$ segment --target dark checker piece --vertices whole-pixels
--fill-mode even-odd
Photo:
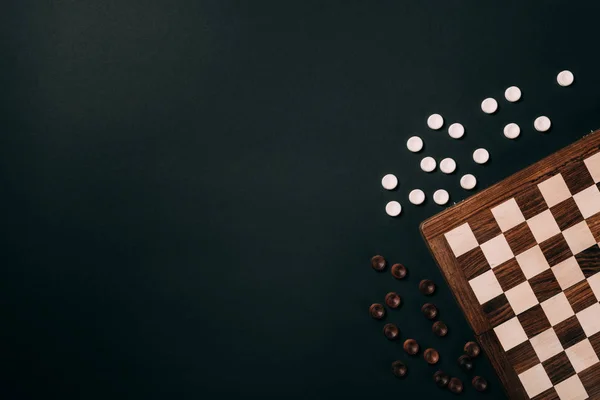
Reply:
[[[384,257],[379,255],[375,255],[371,260],[371,267],[377,271],[381,271],[385,269],[386,265],[386,261]]]
[[[405,266],[397,263],[392,266],[391,271],[393,277],[397,279],[401,279],[405,278],[408,272]]]
[[[571,197],[566,200],[554,206],[550,209],[553,216],[561,231],[565,230],[584,220],[583,216],[581,214],[577,205],[572,197]]]

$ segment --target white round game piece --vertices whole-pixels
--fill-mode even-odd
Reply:
[[[398,216],[401,212],[402,208],[399,202],[395,201],[391,201],[386,204],[386,205],[385,209],[387,214],[390,216],[394,217]]]
[[[454,172],[456,168],[456,162],[451,158],[444,158],[440,163],[440,169],[443,173],[448,174],[450,174]]]
[[[416,136],[413,136],[409,138],[407,142],[407,146],[408,150],[414,153],[416,153],[422,150],[423,146],[423,141],[420,137]]]
[[[515,123],[510,123],[505,126],[503,131],[505,136],[506,137],[510,139],[514,139],[518,137],[520,134],[520,127]]]
[[[443,117],[439,114],[433,114],[428,117],[427,123],[430,128],[434,130],[439,130],[443,125],[443,121],[444,123]]]
[[[559,85],[564,87],[569,86],[574,82],[574,76],[572,72],[567,70],[565,70],[560,72],[557,76],[557,81]]]
[[[537,118],[536,118],[534,122],[534,127],[537,131],[541,132],[545,132],[549,130],[551,126],[551,122],[549,118],[545,116],[541,116]]]
[[[460,184],[463,189],[469,190],[473,189],[476,185],[477,181],[474,175],[470,174],[465,174],[467,175],[462,176],[460,180]]]
[[[396,188],[398,183],[398,180],[396,176],[392,174],[386,174],[382,179],[381,183],[383,187],[387,190],[392,190]]]
[[[440,190],[435,191],[433,195],[434,202],[439,205],[445,205],[449,200],[449,194],[446,190],[442,189],[438,189]]]
[[[457,139],[461,138],[464,134],[465,130],[462,124],[458,123],[454,123],[449,126],[448,131],[449,134],[452,138]]]
[[[482,148],[479,148],[474,151],[473,155],[473,159],[476,163],[481,164],[485,164],[489,159],[489,153],[486,149]]]
[[[432,157],[428,156],[428,157],[423,158],[420,163],[420,166],[423,171],[428,172],[432,172],[436,167],[436,162]]]
[[[498,105],[498,104],[496,100],[492,98],[486,98],[481,104],[481,109],[487,114],[492,114],[497,111]]]
[[[507,101],[512,102],[517,102],[521,97],[521,90],[516,86],[511,86],[505,90],[505,97]]]
[[[409,194],[409,200],[412,204],[417,205],[419,205],[423,203],[425,199],[425,194],[422,190],[418,189],[413,189]]]

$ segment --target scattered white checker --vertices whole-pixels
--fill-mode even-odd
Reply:
[[[491,209],[491,211],[502,232],[505,232],[514,227],[525,221],[525,219],[515,199],[512,198]]]
[[[520,127],[515,123],[510,123],[505,126],[503,130],[504,136],[510,139],[516,139],[520,134]]]
[[[436,162],[434,158],[429,156],[425,157],[421,160],[420,165],[421,169],[426,172],[431,172],[435,170],[436,166]]]
[[[413,189],[409,194],[409,200],[412,204],[417,205],[418,205],[422,204],[425,200],[425,194],[422,190],[418,189]]]
[[[599,183],[600,181],[600,153],[598,153],[584,160],[584,162],[593,179],[595,183]]]
[[[595,214],[600,212],[600,191],[596,185],[593,185],[588,188],[574,195],[573,198],[577,205],[584,218],[586,219]]]
[[[564,292],[561,292],[540,304],[542,308],[552,326],[554,326],[570,317],[574,315],[574,312]]]
[[[565,352],[571,363],[576,373],[578,373],[595,364],[600,362],[588,338],[566,349]]]
[[[538,244],[533,247],[516,256],[517,263],[518,263],[526,278],[529,279],[550,268],[550,267]]]
[[[386,204],[385,210],[388,215],[394,217],[398,216],[401,212],[402,208],[399,202],[395,201],[391,201]]]
[[[450,174],[454,172],[456,168],[456,162],[451,158],[445,158],[441,160],[440,165],[440,169],[443,173],[448,174]]]
[[[543,362],[558,354],[564,350],[553,328],[550,328],[530,339],[530,342],[533,348],[541,362]]]
[[[597,299],[600,299],[600,273],[596,273],[588,278],[587,279],[588,283]]]
[[[562,70],[557,76],[557,81],[559,85],[564,87],[569,86],[574,82],[574,76],[572,72],[568,70]]]
[[[503,291],[495,275],[492,270],[490,270],[470,280],[469,283],[476,297],[480,304],[483,304],[488,301],[498,296],[503,293]]]
[[[560,229],[554,217],[549,209],[527,220],[527,223],[537,243],[541,243],[546,240],[560,233]]]
[[[552,267],[552,271],[562,290],[564,290],[585,279],[585,277],[575,257],[571,257],[563,261]],[[600,280],[596,279],[599,285],[598,288],[600,291]]]
[[[477,181],[474,175],[470,174],[466,174],[461,177],[460,182],[461,187],[466,190],[471,190],[476,187]]]
[[[489,153],[486,149],[482,148],[479,148],[474,151],[473,156],[473,160],[478,164],[486,164],[490,157]]]
[[[398,180],[396,176],[392,174],[386,174],[382,179],[381,183],[383,187],[387,190],[392,190],[396,188],[398,183]]]
[[[588,394],[585,389],[578,375],[576,374],[559,383],[554,387],[560,399],[561,400],[584,400],[589,398]]]
[[[513,317],[513,318],[495,327],[494,330],[504,350],[507,351],[526,341],[527,340],[527,336],[520,322],[517,317]]]
[[[433,197],[435,203],[439,205],[446,205],[449,200],[449,194],[446,190],[442,189],[439,189],[434,192]]]
[[[497,236],[484,243],[480,246],[483,253],[491,268],[494,268],[507,261],[514,257],[512,250],[508,244],[504,235],[501,234]]]
[[[536,305],[539,303],[528,281],[526,281],[512,288],[505,292],[507,299],[516,315],[518,315]]]
[[[463,137],[465,130],[463,125],[459,123],[454,123],[449,126],[448,130],[449,136],[455,139],[459,139]]]
[[[581,222],[563,231],[562,233],[573,255],[576,255],[582,251],[596,244],[595,240],[586,222],[582,220]]]
[[[593,305],[577,313],[576,316],[586,335],[588,337],[600,331],[600,303],[594,303]]]
[[[551,126],[551,122],[549,118],[546,116],[539,116],[541,117],[537,117],[534,121],[534,127],[537,131],[541,132],[545,132],[549,130]]]
[[[571,194],[561,174],[560,173],[538,184],[538,187],[542,195],[548,206],[548,207],[552,207],[557,204],[571,197]]]
[[[465,223],[444,234],[445,237],[456,258],[477,247],[478,243],[468,223]]]
[[[482,101],[481,106],[482,111],[487,114],[492,114],[496,112],[498,107],[498,105],[497,101],[493,98],[486,98],[486,99]]]
[[[516,102],[520,99],[522,94],[520,88],[516,86],[511,86],[505,90],[505,97],[507,101],[512,102]]]
[[[433,114],[428,117],[427,124],[430,128],[434,130],[439,130],[443,125],[443,121],[444,123],[443,117],[439,114]]]
[[[423,146],[423,141],[420,137],[416,136],[413,136],[408,139],[407,144],[407,149],[412,152],[416,153],[422,150]]]
[[[519,378],[525,389],[530,399],[545,391],[553,386],[542,364],[537,364],[537,365],[524,372],[519,374]]]

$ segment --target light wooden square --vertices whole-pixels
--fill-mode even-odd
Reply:
[[[582,220],[581,222],[563,231],[563,235],[573,255],[576,255],[582,251],[596,244],[596,242],[586,222]]]
[[[494,238],[484,243],[480,246],[483,253],[491,268],[494,268],[499,265],[509,260],[514,257],[513,253],[507,241],[502,233]]]
[[[450,231],[444,234],[444,235],[450,246],[455,256],[458,257],[477,247],[478,243],[468,223],[465,223]]]
[[[469,283],[479,303],[483,305],[486,302],[498,296],[503,292],[501,287],[495,275],[492,270],[488,270],[488,271],[480,275],[475,278],[470,280]]]
[[[571,194],[561,174],[560,173],[552,177],[537,185],[541,193],[549,208],[557,204],[571,197]]]
[[[538,244],[530,249],[516,256],[517,261],[526,278],[529,279],[544,271],[550,267]]]
[[[578,375],[574,375],[559,383],[554,387],[560,399],[561,400],[584,400],[589,397]]]
[[[587,278],[588,283],[590,286],[596,298],[600,300],[600,273],[597,273]]]
[[[541,303],[542,308],[552,326],[554,326],[572,316],[574,312],[569,302],[564,293],[565,292],[560,292],[560,293]]]
[[[598,153],[584,160],[584,162],[594,181],[596,183],[600,182],[600,153]]]
[[[588,337],[600,331],[600,303],[594,303],[593,305],[577,313],[576,316],[585,333]]]
[[[571,363],[576,372],[578,373],[595,364],[600,362],[589,340],[585,339],[580,342],[572,346],[565,350],[565,352]]]
[[[513,310],[517,315],[539,303],[528,281],[526,281],[505,292],[505,294]]]
[[[546,240],[559,233],[560,233],[560,229],[554,217],[549,209],[527,220],[527,223],[535,239],[538,244]]]
[[[527,394],[530,398],[532,398],[552,387],[552,384],[549,377],[541,364],[537,364],[537,365],[524,372],[519,374],[519,378],[524,387]]]
[[[513,198],[491,209],[491,211],[502,232],[505,232],[510,229],[516,226],[525,221],[525,219],[515,199]]]
[[[600,212],[600,191],[596,185],[594,185],[574,195],[573,198],[577,205],[581,213],[584,218],[588,218],[593,215]]]
[[[585,277],[577,261],[573,256],[552,267],[552,270],[562,290],[564,290],[581,281],[585,279]],[[600,280],[598,280],[598,289],[600,289]]]
[[[545,331],[530,339],[530,342],[533,348],[541,362],[543,362],[558,354],[564,350],[553,328],[550,328]]]
[[[520,322],[517,317],[513,317],[513,318],[495,327],[494,330],[504,350],[507,351],[526,341],[527,340],[527,336]]]

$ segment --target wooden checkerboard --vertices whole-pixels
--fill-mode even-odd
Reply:
[[[600,131],[596,131],[564,149],[429,219],[421,225],[421,231],[438,265],[483,348],[486,352],[511,398],[520,399],[600,399]]]

